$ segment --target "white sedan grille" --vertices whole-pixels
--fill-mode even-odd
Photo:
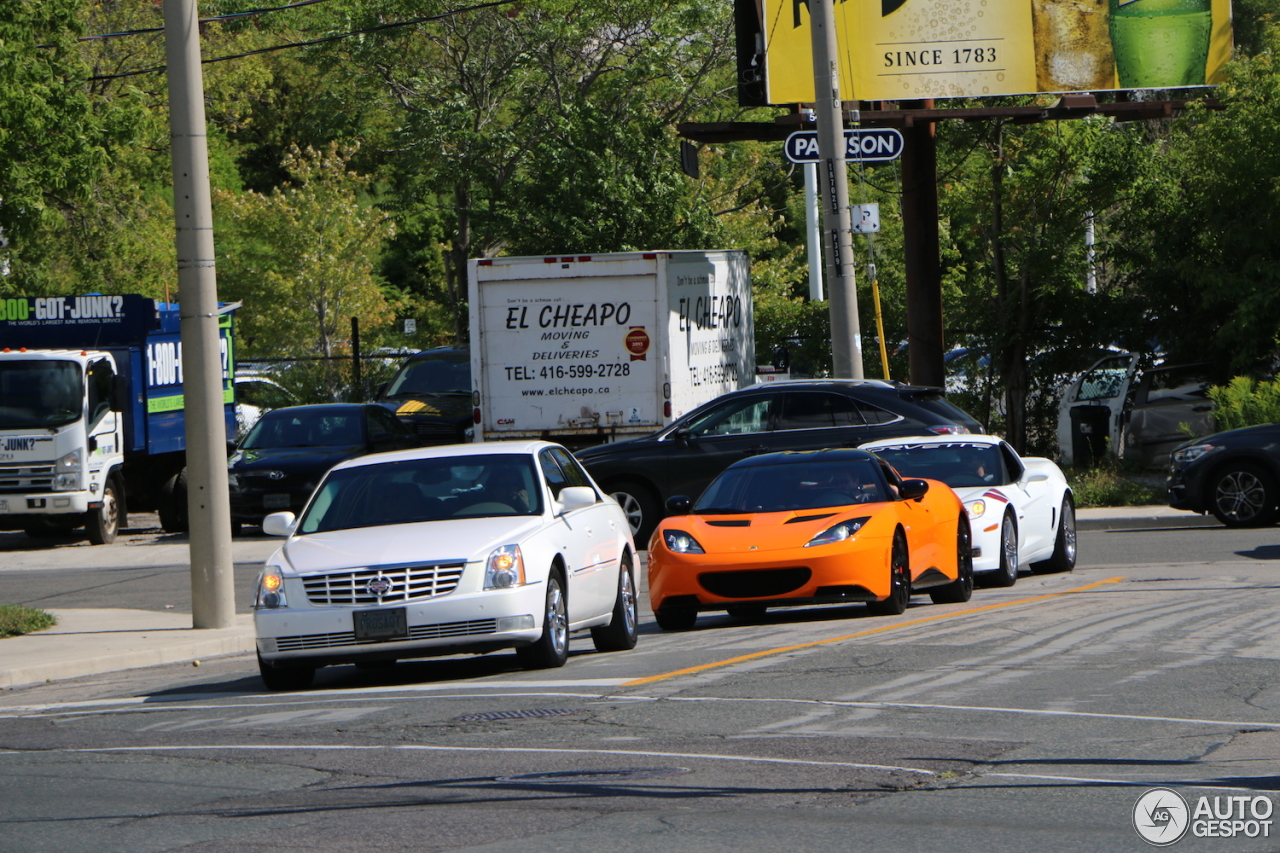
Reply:
[[[280,637],[276,641],[278,651],[283,652],[365,645],[383,642],[404,642],[404,639],[390,640],[375,639],[357,640],[352,632],[333,633]],[[408,640],[439,639],[497,633],[497,619],[478,620],[411,627]]]
[[[370,567],[320,575],[306,576],[302,578],[308,600],[312,605],[329,606],[364,606],[413,602],[444,595],[456,588],[460,580],[465,564],[459,563]]]

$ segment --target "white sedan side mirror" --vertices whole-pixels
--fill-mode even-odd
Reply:
[[[559,499],[563,512],[573,511],[594,505],[597,501],[595,490],[589,487],[575,487],[571,486],[562,489]]]
[[[296,518],[293,512],[278,512],[267,515],[263,520],[262,529],[264,534],[272,536],[286,537],[291,535],[294,531],[296,526]]]

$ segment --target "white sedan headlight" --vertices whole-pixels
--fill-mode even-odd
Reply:
[[[283,573],[279,567],[267,565],[258,576],[257,591],[254,607],[258,609],[277,609],[287,607],[283,581]]]
[[[858,517],[860,518],[849,519],[839,523],[813,537],[804,547],[811,547],[819,545],[830,544],[846,540],[850,538],[855,534],[869,521],[871,517]]]
[[[985,501],[980,499],[972,501],[967,504],[967,508],[969,515],[973,518],[981,517],[985,512],[986,506]]]
[[[525,576],[522,555],[518,545],[511,544],[499,547],[490,554],[486,562],[484,589],[506,589],[525,585]]]

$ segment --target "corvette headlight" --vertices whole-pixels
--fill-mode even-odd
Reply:
[[[57,460],[54,465],[54,474],[52,487],[53,491],[79,491],[82,487],[81,450],[77,448]]]
[[[283,575],[278,567],[268,566],[262,570],[258,579],[255,609],[276,609],[288,607],[283,586]]]
[[[484,589],[506,589],[524,585],[525,579],[522,555],[518,545],[511,544],[499,547],[490,554],[486,562]]]
[[[663,530],[664,545],[671,551],[675,553],[684,553],[701,554],[705,552],[701,545],[690,534],[677,530]]]
[[[977,518],[983,515],[986,508],[985,501],[981,500],[976,500],[971,502],[967,506],[968,512],[971,517]]]
[[[1177,466],[1184,466],[1214,451],[1221,448],[1210,444],[1200,444],[1183,448],[1176,451],[1171,454],[1171,460]]]
[[[841,522],[825,530],[814,537],[803,547],[809,547],[839,542],[849,539],[855,534],[869,521],[871,517],[860,517]]]

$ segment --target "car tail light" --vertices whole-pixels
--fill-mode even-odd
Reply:
[[[966,427],[961,425],[936,425],[928,428],[930,432],[939,435],[962,434],[970,434],[970,430]]]

